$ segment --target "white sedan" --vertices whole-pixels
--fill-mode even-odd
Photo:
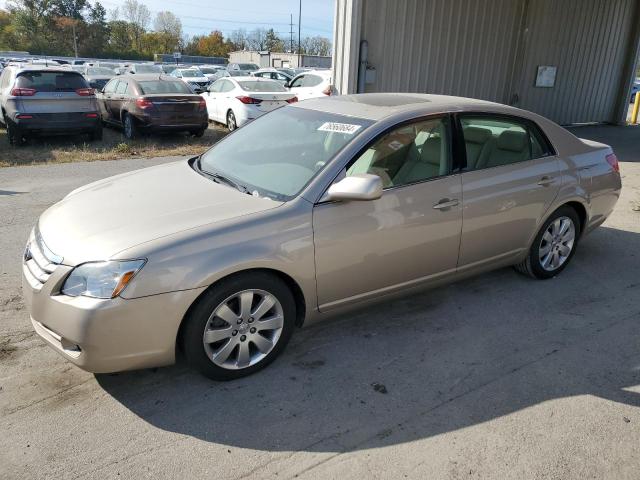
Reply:
[[[272,80],[246,76],[248,77],[227,77],[221,78],[212,84],[207,91],[201,94],[205,100],[210,120],[225,124],[230,132],[248,122],[289,103],[297,102],[296,94],[289,91],[279,82]]]
[[[332,83],[332,74],[331,70],[314,70],[300,73],[289,82],[288,86],[291,92],[295,93],[300,101],[308,99],[339,94]]]

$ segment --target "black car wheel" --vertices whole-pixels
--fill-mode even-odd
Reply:
[[[103,138],[103,131],[102,124],[99,125],[99,126],[95,128],[93,132],[89,133],[89,137],[90,141],[101,141]]]
[[[227,127],[230,132],[234,131],[237,127],[237,124],[235,116],[232,110],[230,110],[227,115]]]
[[[10,120],[7,120],[6,129],[7,127],[7,136],[9,144],[15,146],[19,146],[23,144],[24,140],[24,136],[19,127],[15,123]]]
[[[202,129],[191,131],[190,134],[198,138],[201,138],[204,134],[206,130],[205,128],[200,128]]]
[[[130,140],[135,138],[137,135],[137,129],[133,117],[127,113],[125,113],[123,118],[124,130],[125,137]]]

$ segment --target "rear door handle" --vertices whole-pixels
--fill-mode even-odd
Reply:
[[[441,200],[437,203],[433,205],[433,209],[441,210],[450,208],[458,205],[460,200],[456,199],[446,199],[446,198]]]
[[[543,176],[537,183],[539,185],[545,187],[547,187],[554,183],[555,180],[552,178],[547,176]]]

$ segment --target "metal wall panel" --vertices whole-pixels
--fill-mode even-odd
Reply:
[[[512,104],[544,115],[562,124],[589,122],[621,122],[626,115],[625,97],[632,79],[632,65],[640,45],[640,0],[336,0],[336,21],[334,39],[334,77],[337,88],[343,93],[356,92],[360,41],[368,40],[369,65],[376,69],[375,81],[365,86],[365,91],[408,91],[467,96]],[[558,67],[556,85],[552,88],[534,87],[538,65],[554,65]]]
[[[376,68],[376,82],[366,87],[366,91],[406,91],[458,95],[507,102],[516,52],[524,0],[372,0],[364,2],[361,38],[369,42],[369,64]]]
[[[519,99],[514,105],[542,114],[561,124],[592,122],[616,122],[616,107],[620,97],[625,96],[625,69],[632,36],[633,22],[637,0],[531,0],[527,13],[522,65],[513,88]],[[534,87],[538,65],[554,65],[558,67],[555,88]]]

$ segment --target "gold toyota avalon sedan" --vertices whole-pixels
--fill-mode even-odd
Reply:
[[[248,375],[266,366],[282,352],[296,328],[347,310],[508,265],[534,278],[547,279],[559,274],[569,263],[582,237],[603,223],[619,198],[621,183],[617,159],[609,146],[578,138],[545,118],[519,109],[483,101],[444,96],[409,94],[362,94],[309,100],[278,109],[235,131],[199,157],[122,174],[81,187],[44,212],[31,233],[23,258],[23,291],[36,332],[66,359],[91,372],[109,372],[173,364],[180,349],[188,363],[210,378],[224,380]]]

